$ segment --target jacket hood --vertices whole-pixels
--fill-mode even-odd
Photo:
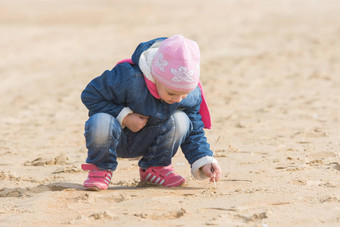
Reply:
[[[162,38],[158,38],[145,42],[139,44],[136,49],[132,56],[132,61],[139,66],[145,77],[154,83],[154,79],[152,75],[151,76],[151,71],[152,63],[157,52],[161,44],[166,38],[167,37],[160,37]]]

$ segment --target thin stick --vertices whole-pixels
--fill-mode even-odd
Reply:
[[[214,154],[217,147],[217,145],[220,139],[220,136],[219,136],[215,144],[215,146],[213,150],[213,154]],[[217,187],[215,179],[215,177],[213,179],[215,189]],[[214,171],[213,167],[212,169],[211,169],[213,173]]]
[[[213,179],[215,189],[217,187],[215,179],[215,177]]]
[[[215,144],[215,146],[213,150],[213,152],[214,154],[218,143],[220,139],[220,136],[219,136]]]

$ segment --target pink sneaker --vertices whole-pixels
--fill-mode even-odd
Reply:
[[[162,167],[164,166],[156,167],[149,167],[148,169],[144,170],[140,168],[140,177],[141,181],[146,181],[154,184],[158,184],[167,187],[176,187],[181,185],[185,183],[185,179],[181,176],[174,173],[173,172],[174,170],[170,164],[169,166]]]
[[[85,180],[84,185],[85,188],[91,190],[97,190],[95,191],[102,190],[106,190],[109,186],[111,180],[112,174],[112,172],[110,171],[100,170],[99,168],[92,164],[82,164],[81,166],[84,171],[89,170],[89,174],[87,179]]]

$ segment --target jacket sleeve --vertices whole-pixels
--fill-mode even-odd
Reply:
[[[193,107],[184,111],[188,116],[192,124],[192,129],[188,137],[185,141],[181,146],[181,148],[186,158],[191,166],[191,172],[193,176],[197,179],[202,180],[207,178],[203,172],[200,168],[207,164],[212,163],[217,163],[217,160],[213,157],[213,153],[210,149],[210,146],[205,135],[204,129],[204,124],[201,116],[199,112],[201,102],[197,102]]]
[[[191,165],[197,160],[205,156],[213,156],[213,154],[211,150],[210,151],[210,146],[206,139],[204,130],[203,129],[204,125],[201,119],[201,117],[198,111],[199,111],[199,104],[197,109],[197,107],[193,108],[195,109],[190,110],[190,112],[186,110],[184,111],[188,116],[192,124],[192,129],[189,135],[185,141],[186,142],[182,143],[181,148],[186,158]]]
[[[96,113],[108,113],[116,118],[125,106],[129,82],[129,68],[123,66],[129,63],[123,63],[118,65],[110,71],[105,71],[101,76],[97,77],[90,82],[84,90],[81,95],[81,99],[85,106],[88,108],[90,116]]]

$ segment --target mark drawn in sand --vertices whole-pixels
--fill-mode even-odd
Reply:
[[[35,187],[29,188],[30,187],[24,188],[19,187],[13,188],[4,188],[0,189],[0,197],[18,197],[29,196],[34,194],[41,193],[49,191],[54,191],[75,190],[83,190],[83,189],[82,185],[78,184],[68,183],[52,183],[54,184],[44,185],[40,185]]]
[[[246,223],[253,222],[261,222],[263,220],[268,218],[267,212],[262,212],[260,213],[256,213],[252,215],[249,216],[243,215],[238,214],[233,217],[240,219]]]
[[[52,159],[48,160],[44,160],[44,159],[40,157],[35,159],[31,161],[26,161],[24,164],[24,166],[37,166],[54,165],[60,165],[67,164],[67,162],[69,159],[67,155],[65,154],[60,154],[60,155]]]
[[[155,212],[151,214],[145,213],[138,213],[134,214],[134,216],[139,217],[145,219],[159,220],[172,219],[177,219],[183,216],[186,212],[186,210],[182,208],[178,209],[180,210],[175,210],[166,212],[156,213]]]
[[[69,221],[64,222],[63,224],[76,224],[85,222],[94,221],[115,221],[119,220],[119,217],[113,214],[109,211],[105,210],[106,211],[103,211],[92,213],[88,215],[79,215],[75,218]]]

